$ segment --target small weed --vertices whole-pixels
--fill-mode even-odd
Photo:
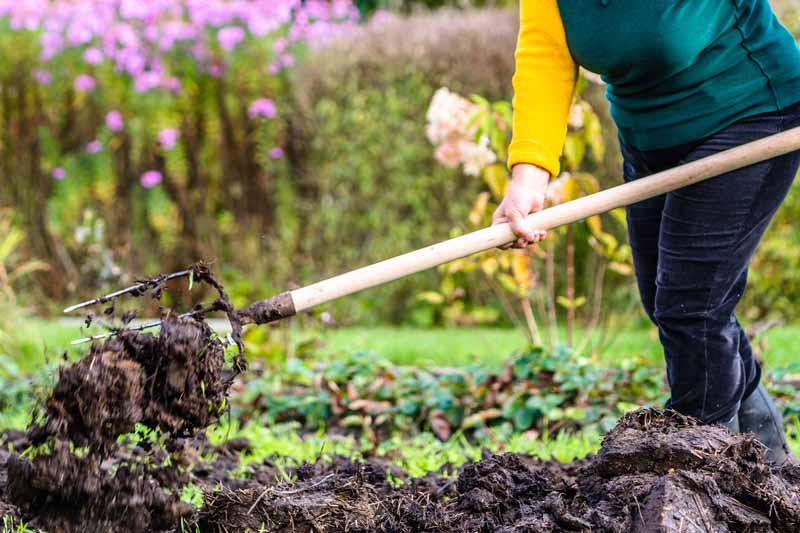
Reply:
[[[15,521],[13,517],[6,515],[2,517],[2,523],[3,527],[1,533],[45,533],[44,531],[36,529],[32,529],[23,521]]]

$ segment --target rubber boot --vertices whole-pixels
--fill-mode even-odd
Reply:
[[[740,427],[739,423],[738,414],[731,419],[731,420],[727,422],[721,424],[735,434],[740,432]]]
[[[758,388],[747,398],[742,401],[738,413],[739,430],[743,433],[754,433],[758,440],[767,447],[766,459],[773,464],[781,466],[787,463],[798,464],[798,459],[789,447],[787,442],[781,414],[778,411],[763,384],[759,384]]]

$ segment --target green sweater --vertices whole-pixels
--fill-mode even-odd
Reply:
[[[800,101],[800,52],[794,39],[775,17],[768,0],[557,0],[570,52],[575,61],[589,70],[600,73],[606,82],[612,115],[625,142],[641,150],[666,148],[701,139],[746,116],[778,110]]]

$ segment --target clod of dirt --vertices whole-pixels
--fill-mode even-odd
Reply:
[[[205,509],[198,523],[200,530],[206,532],[250,531],[311,533],[328,531],[367,532],[377,530],[381,504],[376,491],[359,476],[340,476],[332,473],[310,482],[282,483],[264,488],[252,488],[233,491],[225,489],[207,494],[205,498]]]
[[[114,447],[118,436],[133,431],[137,423],[175,435],[186,435],[206,427],[217,420],[231,379],[223,374],[224,348],[206,323],[194,318],[181,318],[168,312],[163,318],[160,336],[125,331],[101,344],[93,345],[89,354],[77,363],[61,370],[52,394],[46,403],[46,422],[30,431],[35,444],[55,435],[69,439],[79,446],[87,446],[94,451],[106,451]]]
[[[50,453],[37,456],[31,461],[19,456],[12,456],[7,463],[8,481],[7,492],[10,499],[31,517],[31,523],[52,533],[65,532],[102,531],[112,533],[126,533],[136,531],[159,531],[172,528],[183,517],[188,517],[192,511],[191,506],[180,501],[179,496],[168,488],[178,488],[189,480],[174,470],[166,470],[152,464],[150,456],[130,457],[121,452],[101,462],[94,455],[78,456],[65,441],[56,441]]]
[[[13,455],[8,462],[8,499],[34,517],[35,522],[50,531],[102,531],[119,532],[172,529],[192,508],[178,499],[179,488],[189,480],[175,468],[161,466],[167,458],[163,451],[121,446],[117,437],[134,431],[137,423],[162,432],[171,439],[192,434],[216,421],[222,409],[232,376],[224,372],[224,347],[205,322],[197,318],[181,318],[169,312],[163,315],[160,335],[124,331],[100,344],[93,345],[89,354],[72,366],[61,370],[52,394],[46,402],[44,420],[30,429],[28,442],[36,447],[32,460]]]

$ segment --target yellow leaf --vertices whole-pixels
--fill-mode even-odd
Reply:
[[[531,259],[529,255],[522,253],[518,253],[513,255],[511,264],[513,277],[516,284],[519,288],[521,290],[527,291],[530,287],[531,283],[531,278],[530,267]]]
[[[433,305],[437,305],[442,304],[445,300],[444,296],[438,292],[430,291],[426,291],[417,295],[417,299],[421,300]]]
[[[499,267],[498,261],[495,257],[491,256],[486,257],[481,259],[480,264],[481,270],[488,276],[493,276]]]
[[[506,290],[514,294],[519,294],[519,288],[516,284],[515,280],[511,275],[504,273],[499,273],[497,278],[501,286]]]
[[[484,191],[479,194],[468,216],[469,220],[472,225],[477,227],[482,225],[483,220],[490,197],[489,193]]]
[[[506,192],[509,182],[508,170],[501,164],[493,164],[486,167],[483,173],[483,177],[492,194],[493,197],[498,200],[502,199]]]
[[[624,276],[629,276],[633,274],[633,270],[632,266],[622,263],[614,262],[609,263],[609,268],[614,271]]]
[[[600,235],[602,232],[602,224],[601,219],[599,215],[595,215],[586,219],[586,223],[591,233],[596,236]]]

